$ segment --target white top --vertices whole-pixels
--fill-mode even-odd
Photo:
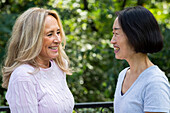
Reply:
[[[34,68],[31,66],[27,64],[22,65],[16,68],[11,75],[8,88],[6,95],[6,98],[10,108],[11,112],[12,113],[72,113],[74,105],[74,100],[73,96],[68,87],[66,81],[66,75],[58,66],[54,61],[51,61],[51,67],[46,69],[40,68],[40,72],[39,70],[38,73],[33,74],[33,75],[28,72],[34,72]]]
[[[126,94],[121,94],[122,84],[127,71],[129,68],[124,69],[119,75],[118,81],[115,93],[114,104],[114,113],[135,113],[154,112],[159,112],[170,113],[170,85],[167,78],[163,72],[156,66],[155,65],[148,68],[141,73],[137,79],[132,85],[125,93]]]

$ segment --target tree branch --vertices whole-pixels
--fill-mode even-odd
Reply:
[[[126,0],[124,0],[122,6],[122,8],[123,10],[126,4]]]
[[[90,10],[88,8],[88,4],[87,0],[83,0],[84,4],[84,10]]]

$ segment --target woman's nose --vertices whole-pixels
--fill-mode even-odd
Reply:
[[[60,36],[56,34],[55,37],[54,42],[57,43],[61,43],[61,37]]]
[[[111,40],[111,44],[115,44],[116,42],[114,35],[113,36]]]

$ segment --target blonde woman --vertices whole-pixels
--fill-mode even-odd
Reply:
[[[6,98],[12,113],[72,113],[74,105],[74,100],[73,96],[68,87],[66,81],[66,74],[71,75],[70,67],[68,66],[69,62],[68,58],[64,51],[65,41],[65,37],[61,22],[58,15],[55,11],[43,9],[44,8],[30,8],[18,17],[15,24],[13,28],[12,35],[7,46],[8,48],[6,57],[2,71],[3,75],[3,82],[2,86],[7,89]]]

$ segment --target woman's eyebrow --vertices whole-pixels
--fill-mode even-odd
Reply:
[[[113,28],[114,30],[118,30],[122,28]]]
[[[51,30],[46,33],[49,33],[53,32],[55,31]],[[59,29],[58,27],[57,32],[60,31],[60,27]]]

